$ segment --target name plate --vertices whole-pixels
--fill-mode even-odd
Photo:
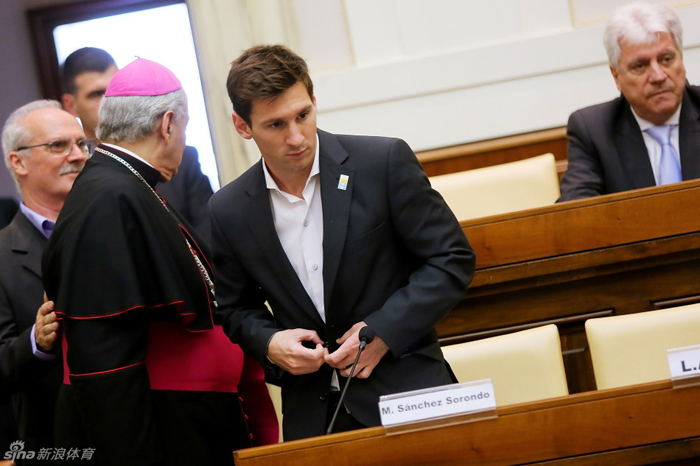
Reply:
[[[671,349],[667,350],[667,354],[671,376],[672,379],[686,378],[700,375],[700,345],[693,346],[689,346]]]
[[[440,418],[491,410],[495,410],[496,406],[493,384],[490,379],[465,383],[459,383],[384,396],[380,397],[379,406],[382,425],[386,427]]]

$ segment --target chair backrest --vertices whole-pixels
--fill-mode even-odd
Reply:
[[[439,192],[460,221],[554,204],[560,195],[558,176],[554,156],[550,153],[514,162],[442,175],[429,177],[432,187]]]
[[[558,329],[552,324],[536,328],[470,342],[446,346],[442,348],[445,357],[451,366],[459,382],[465,382],[490,378],[494,387],[496,402],[498,406],[520,403],[568,395],[568,388],[564,368]]]
[[[267,383],[266,384],[267,388],[275,410],[276,416],[278,421],[279,431],[279,442],[282,443],[283,441],[283,417],[282,410],[281,387]]]
[[[668,309],[586,320],[585,328],[592,359],[597,389],[604,389],[671,379],[666,350],[669,349],[700,344],[700,303]]]

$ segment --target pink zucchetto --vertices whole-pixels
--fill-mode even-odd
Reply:
[[[120,96],[154,96],[166,94],[182,88],[181,84],[177,77],[168,69],[160,64],[143,58],[139,58],[117,72],[112,78],[105,92],[105,97]]]

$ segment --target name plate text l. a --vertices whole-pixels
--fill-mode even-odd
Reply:
[[[491,410],[495,411],[496,405],[493,385],[490,379],[465,383],[458,383],[425,389],[384,396],[380,397],[379,406],[382,425],[386,427],[459,415]]]
[[[685,347],[675,348],[667,350],[667,356],[672,380],[697,378],[700,383],[700,345],[694,345]]]

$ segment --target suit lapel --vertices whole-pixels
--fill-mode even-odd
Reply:
[[[10,226],[12,233],[12,251],[23,256],[21,262],[22,266],[34,274],[41,280],[41,261],[43,250],[47,241],[46,239],[29,220],[23,213],[18,212]]]
[[[321,194],[323,206],[323,214],[324,238],[323,242],[324,256],[324,296],[327,316],[330,309],[329,302],[332,292],[332,288],[339,268],[345,242],[349,217],[355,177],[353,169],[343,164],[349,156],[340,144],[334,135],[319,130],[321,187]],[[348,180],[342,189],[340,177],[344,175]]]
[[[248,226],[271,267],[292,296],[297,300],[298,304],[316,320],[321,328],[324,325],[316,307],[304,288],[292,266],[280,242],[275,229],[270,200],[263,173],[261,160],[258,164],[259,177],[246,190],[251,197],[244,209],[244,216]]]
[[[682,179],[686,180],[700,178],[700,155],[698,152],[700,149],[700,114],[696,105],[689,94],[688,88],[686,88],[683,98],[679,120],[679,145],[682,174]]]
[[[616,145],[621,161],[621,166],[626,172],[628,176],[628,183],[635,189],[642,188],[656,185],[656,183],[646,147],[641,131],[628,103],[624,100],[621,111],[624,113],[621,118],[617,119],[616,130],[619,136],[616,140]]]

